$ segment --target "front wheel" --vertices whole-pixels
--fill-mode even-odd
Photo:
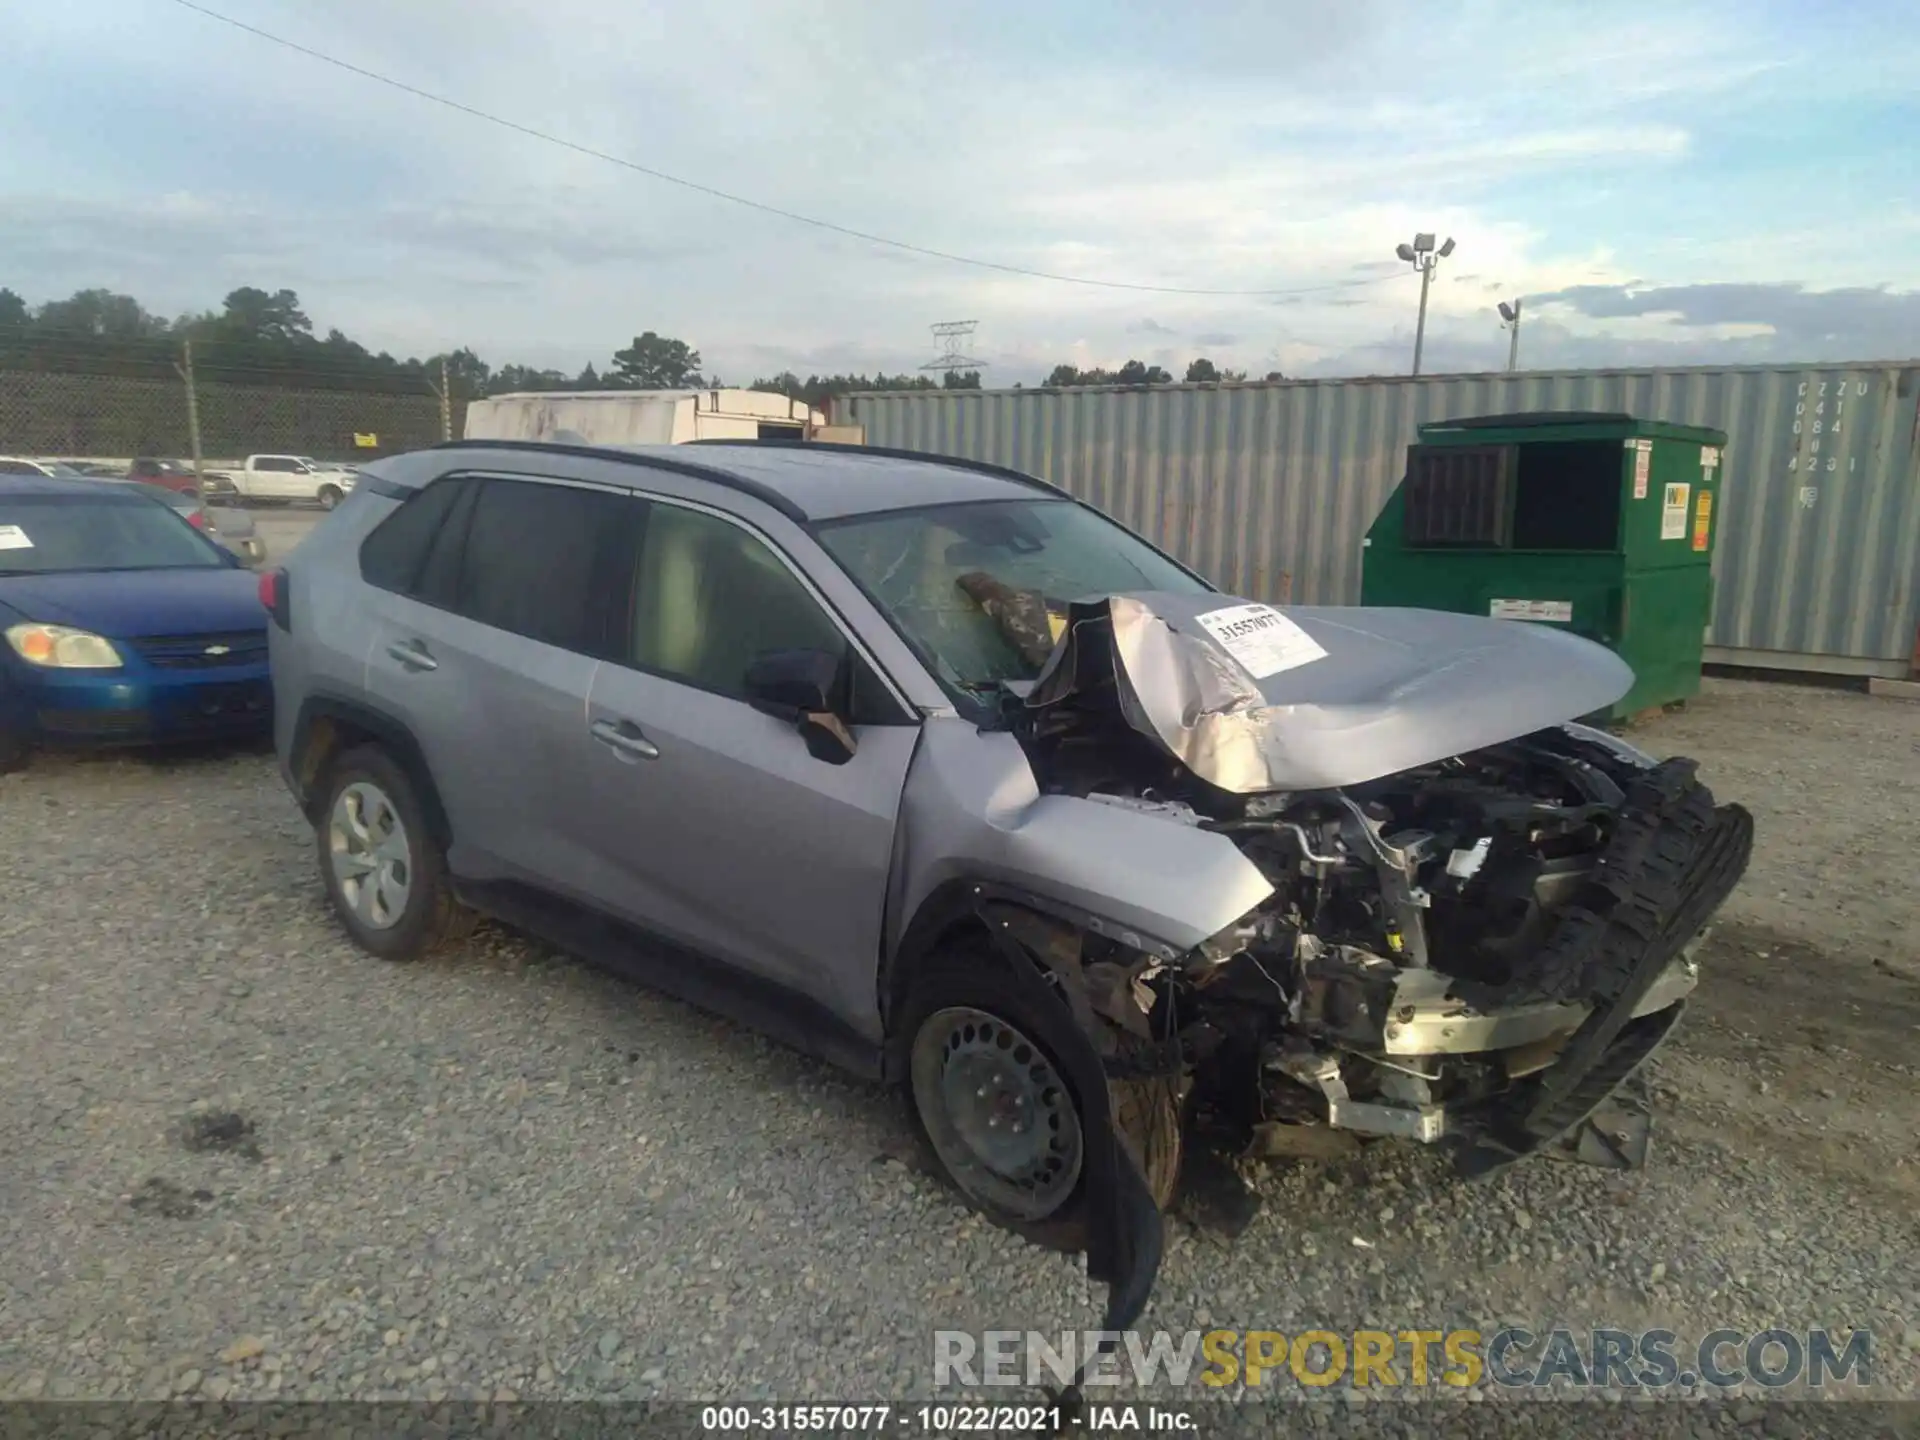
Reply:
[[[317,498],[322,509],[329,512],[336,508],[342,498],[342,491],[334,485],[322,485],[318,491]]]
[[[1035,1014],[1036,1000],[1003,971],[1001,959],[982,941],[952,946],[932,956],[908,996],[900,1029],[909,1116],[935,1162],[968,1202],[997,1223],[1013,1228],[1065,1224],[1078,1244],[1084,1207],[1084,1110],[1056,1057],[1038,1037],[1048,1029],[1047,1018]],[[1177,1089],[1172,1083],[1109,1081],[1109,1107],[1115,1127],[1145,1174],[1155,1202],[1163,1211],[1171,1203],[1178,1176],[1182,1125]]]

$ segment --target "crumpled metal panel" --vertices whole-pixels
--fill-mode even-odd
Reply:
[[[890,951],[928,896],[950,881],[967,880],[1008,885],[1102,919],[1109,933],[1138,949],[1157,941],[1177,953],[1193,948],[1271,897],[1274,887],[1228,836],[1073,796],[1041,793],[1029,762],[1015,738],[954,717],[933,717],[924,723],[901,802],[901,820],[888,907]]]
[[[1355,784],[1490,745],[1600,710],[1628,692],[1632,670],[1604,646],[1546,627],[1434,611],[1352,607],[1298,607],[1275,613],[1324,653],[1256,678],[1201,621],[1247,603],[1231,597],[1154,592],[1119,595],[1071,606],[1067,632],[1026,698],[1029,708],[1063,704],[1113,679],[1125,718],[1202,779],[1230,793],[1315,790]]]

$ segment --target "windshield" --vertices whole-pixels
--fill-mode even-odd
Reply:
[[[1117,524],[1088,507],[1060,500],[1018,500],[941,506],[853,517],[819,526],[820,540],[884,610],[945,685],[979,694],[1003,681],[1034,679],[1060,633],[1067,603],[1125,591],[1208,592],[1206,586]]]
[[[221,552],[171,510],[137,495],[69,496],[16,495],[0,497],[0,575],[142,569],[221,568],[227,564]]]

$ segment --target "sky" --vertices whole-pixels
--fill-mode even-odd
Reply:
[[[1523,297],[1522,368],[1911,358],[1920,350],[1920,27],[1888,0],[1406,5],[1378,0],[1219,0],[1200,8],[1102,0],[964,5],[738,0],[720,7],[550,0],[203,0],[207,7],[318,52],[604,154],[843,227],[1000,265],[1110,283],[1061,283],[886,247],[702,194],[396,90],[223,24],[175,0],[19,0],[0,7],[0,282],[35,303],[104,285],[168,315],[213,307],[237,285],[295,289],[315,324],[403,356],[470,346],[487,359],[578,370],[650,329],[688,340],[729,384],[768,374],[916,369],[936,356],[930,324],[967,318],[988,385],[1032,384],[1058,363],[1114,366],[1133,357],[1180,372],[1195,355],[1259,375],[1403,374],[1410,365],[1421,281],[1393,252],[1419,230],[1457,241],[1430,290],[1425,371],[1503,369],[1509,348],[1495,302]]]

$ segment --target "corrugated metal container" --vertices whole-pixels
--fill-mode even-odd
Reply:
[[[1723,367],[1386,378],[1120,389],[896,392],[850,396],[836,407],[835,421],[863,425],[868,444],[984,459],[1038,474],[1115,515],[1234,593],[1278,603],[1358,603],[1364,533],[1403,471],[1405,448],[1425,421],[1521,411],[1606,411],[1722,430],[1728,434],[1709,661],[1887,676],[1909,673],[1920,614],[1920,362],[1792,367]]]
[[[825,415],[783,395],[733,389],[683,389],[679,390],[525,392],[474,400],[467,407],[463,434],[466,439],[553,440],[570,435],[582,443],[608,445],[685,443],[698,439],[752,439],[788,435],[798,440],[825,420]]]

